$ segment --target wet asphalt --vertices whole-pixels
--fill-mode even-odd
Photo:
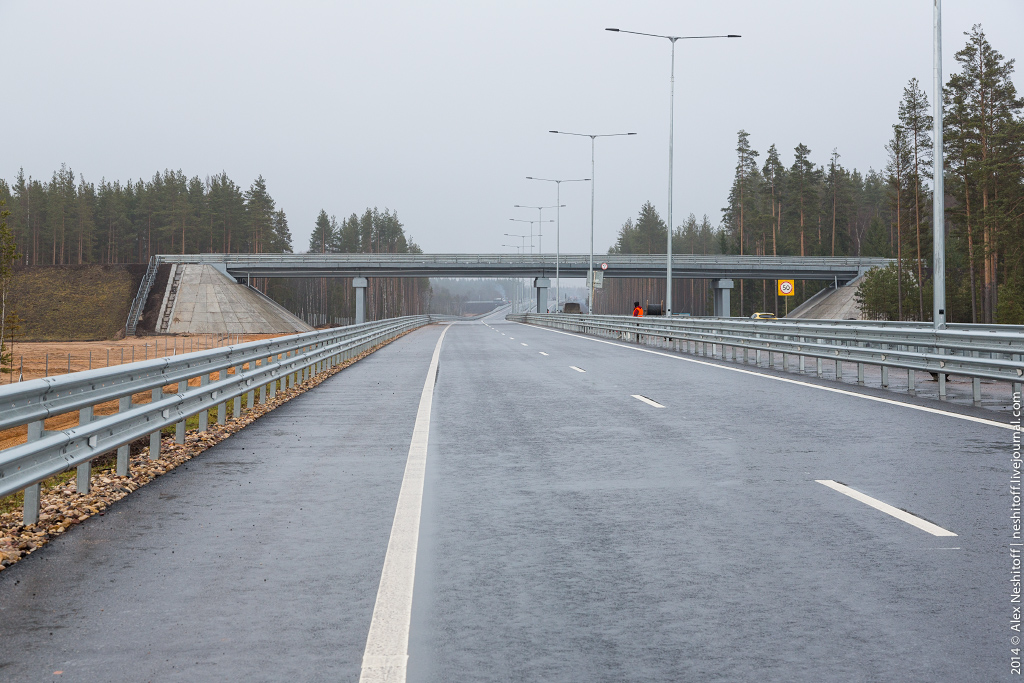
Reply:
[[[691,362],[692,356],[653,354],[494,319],[454,325],[445,338],[435,393],[410,637],[409,681],[988,681],[1009,678],[1009,430]],[[160,478],[0,575],[0,678],[7,680],[356,680],[420,394],[439,326],[413,332],[282,407],[173,473]],[[814,482],[831,478],[959,534],[938,538]],[[1001,419],[990,411],[949,407],[963,413]],[[664,405],[659,409],[632,397],[636,393]]]

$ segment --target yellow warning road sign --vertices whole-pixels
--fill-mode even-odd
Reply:
[[[778,280],[778,296],[793,296],[795,293],[795,280]]]

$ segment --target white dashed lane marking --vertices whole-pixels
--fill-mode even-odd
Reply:
[[[632,395],[632,397],[640,401],[657,408],[664,408],[665,406],[644,396],[640,395]]]
[[[581,373],[585,373],[586,371],[576,366],[570,366],[570,368],[576,371]]]
[[[958,535],[917,516],[866,495],[834,480],[815,480],[819,483],[883,512],[914,526],[935,536],[956,536]]]
[[[528,344],[524,343],[521,342],[521,345],[524,346],[528,346]]]
[[[539,352],[539,354],[545,356],[547,356],[550,355],[544,352]]]

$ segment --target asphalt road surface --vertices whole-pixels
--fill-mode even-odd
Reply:
[[[1009,432],[1003,415],[844,385],[842,394],[821,389],[840,385],[660,352],[493,319],[452,325],[443,340],[433,399],[408,642],[408,681],[989,681],[1011,678]],[[282,407],[169,475],[159,479],[0,574],[0,679],[36,681],[358,680],[427,369],[442,328],[433,325],[404,337]],[[957,536],[937,536],[825,484],[844,485]],[[951,412],[924,412],[903,403]]]

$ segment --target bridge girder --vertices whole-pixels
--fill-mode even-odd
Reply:
[[[381,277],[535,278],[554,277],[556,268],[554,255],[420,254],[201,254],[197,255],[163,255],[156,257],[160,263],[203,263],[214,266],[241,280],[251,277],[288,278],[301,277],[326,278]],[[860,258],[729,256],[700,256],[675,254],[673,258],[673,277],[717,279],[784,279],[849,281],[872,267],[888,265],[889,259]],[[606,262],[605,278],[658,278],[666,276],[665,255],[616,255],[595,256],[595,270]],[[589,268],[589,255],[562,255],[557,268],[562,278],[586,278]]]

